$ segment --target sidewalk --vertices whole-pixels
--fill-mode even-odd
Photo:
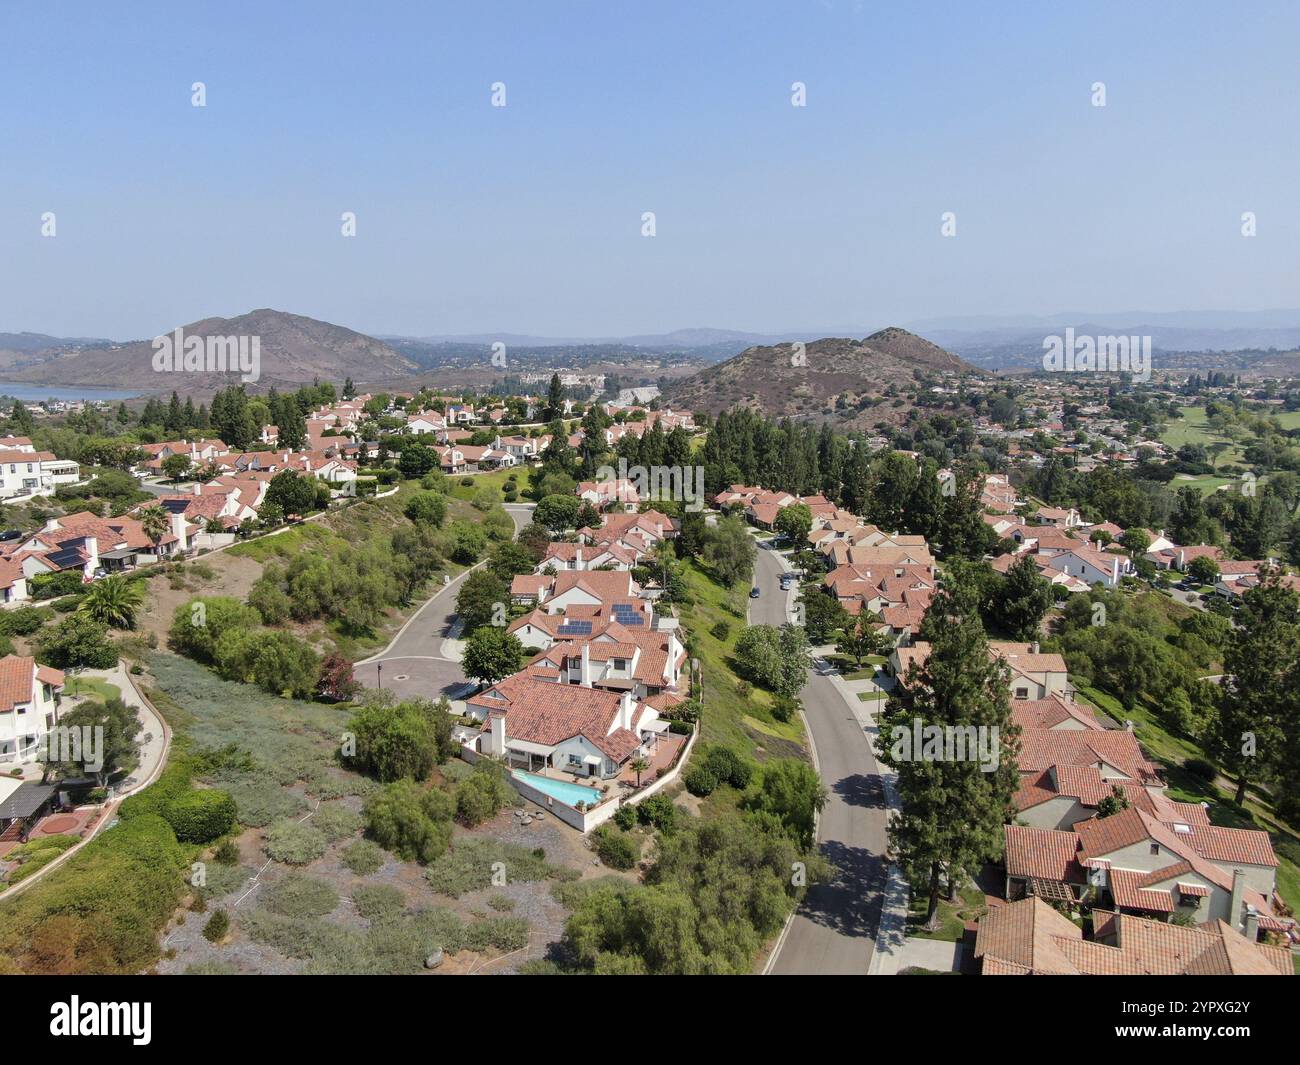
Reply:
[[[120,659],[114,670],[85,670],[79,675],[99,679],[115,685],[121,690],[123,702],[135,709],[142,726],[141,734],[140,762],[135,771],[116,785],[114,797],[101,808],[101,816],[90,835],[30,876],[15,885],[0,891],[0,899],[12,897],[21,893],[67,861],[113,822],[115,813],[122,799],[151,785],[165,767],[172,736],[171,731],[161,716],[146,701]]]

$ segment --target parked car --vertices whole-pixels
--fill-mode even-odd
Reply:
[[[20,538],[22,535],[21,530],[15,529],[11,529],[0,532],[0,542],[8,542]]]
[[[751,599],[760,597],[760,589],[757,587],[752,587],[749,596]]]

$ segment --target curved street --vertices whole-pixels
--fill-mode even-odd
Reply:
[[[457,589],[468,574],[484,564],[480,562],[436,589],[430,597],[410,618],[385,649],[355,664],[354,673],[357,681],[370,688],[385,687],[399,699],[426,698],[436,700],[441,694],[454,699],[469,682],[463,673],[457,651],[446,644],[456,636],[455,602]],[[530,522],[534,504],[512,504],[505,507],[515,523],[516,535]]]
[[[830,795],[818,823],[818,844],[832,871],[827,881],[812,886],[775,946],[765,972],[777,975],[865,975],[872,961],[880,918],[885,879],[887,804],[882,778],[867,734],[871,723],[866,706],[817,659],[801,694],[816,765]],[[790,620],[788,612],[796,593],[780,591],[779,580],[787,561],[777,552],[760,545],[755,570],[760,597],[751,603],[751,623],[781,625]]]

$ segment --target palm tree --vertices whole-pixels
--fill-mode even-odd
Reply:
[[[115,575],[93,582],[82,598],[77,610],[88,614],[96,620],[115,628],[126,629],[134,628],[137,611],[144,599],[144,588],[142,582],[129,579],[122,575]]]
[[[651,763],[645,757],[639,757],[630,763],[630,767],[637,774],[637,787],[640,788],[641,784],[641,775],[650,768]]]
[[[154,504],[142,510],[139,514],[139,521],[144,532],[156,549],[160,540],[170,527],[170,519],[168,514],[160,505]]]

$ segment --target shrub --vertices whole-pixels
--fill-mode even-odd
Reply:
[[[694,796],[703,797],[710,795],[718,785],[718,778],[711,769],[704,765],[696,765],[688,769],[683,778],[686,789]]]
[[[14,959],[23,972],[55,974],[97,973],[113,975],[138,972],[147,967],[158,957],[158,933],[176,908],[181,893],[186,856],[169,825],[158,815],[143,813],[98,836],[23,893],[0,904],[0,955]]]
[[[714,746],[708,752],[702,764],[716,777],[718,783],[726,783],[739,790],[743,790],[749,785],[753,772],[753,766],[729,748],[722,746]]]
[[[266,831],[263,845],[267,855],[274,860],[294,865],[304,865],[320,857],[326,849],[326,838],[319,830],[305,823],[282,819],[271,824]]]
[[[226,839],[219,844],[214,853],[214,861],[220,864],[229,866],[237,863],[239,859],[239,851],[237,845],[231,839]]]
[[[217,863],[213,863],[207,866],[203,883],[197,887],[203,897],[208,900],[223,897],[242,888],[252,876],[252,869],[234,864],[228,865]]]
[[[666,833],[671,832],[675,825],[677,814],[677,809],[670,799],[662,794],[654,794],[637,805],[638,819],[642,824],[649,824]]]
[[[503,806],[514,801],[517,793],[506,780],[502,771],[495,763],[481,762],[475,768],[473,773],[456,788],[456,817],[465,825],[473,827],[494,816]]]
[[[635,866],[640,854],[640,848],[636,838],[625,832],[608,825],[601,825],[593,835],[594,850],[605,865],[618,870],[630,870]]]
[[[626,831],[634,827],[637,822],[637,816],[636,807],[631,804],[624,804],[618,808],[612,819],[615,824],[620,828]]]
[[[352,892],[352,898],[358,912],[364,917],[370,920],[375,920],[394,917],[402,913],[405,908],[405,897],[398,887],[386,884],[358,885]]]
[[[340,804],[331,803],[321,805],[312,816],[311,823],[324,834],[327,840],[332,843],[359,832],[364,827],[364,819],[362,815]]]
[[[164,816],[175,832],[178,840],[189,843],[207,843],[229,833],[236,822],[236,804],[228,792],[214,789],[192,791],[180,796],[165,809]]]
[[[273,912],[284,916],[299,917],[322,916],[333,911],[338,904],[339,898],[333,887],[325,881],[298,873],[291,873],[267,887],[261,898],[261,904]]]
[[[348,845],[341,853],[343,864],[356,875],[363,876],[370,875],[379,869],[385,860],[382,849],[372,841],[362,839]]]
[[[466,893],[491,886],[494,863],[503,863],[510,883],[542,880],[558,874],[558,870],[547,863],[544,857],[523,847],[485,838],[466,838],[458,843],[429,866],[424,875],[434,892],[456,898]]]
[[[368,834],[382,846],[409,861],[429,862],[440,856],[450,843],[453,800],[444,792],[435,789],[425,790],[410,780],[402,780],[390,784],[365,802],[364,815]]]
[[[490,947],[506,952],[522,949],[527,944],[529,925],[524,919],[515,917],[493,917],[470,924],[465,933],[465,945],[468,950],[483,951]]]
[[[709,629],[712,636],[720,641],[725,641],[730,633],[730,623],[725,620],[719,620]]]
[[[1217,771],[1213,764],[1202,758],[1189,758],[1184,763],[1183,768],[1197,778],[1207,782],[1211,782],[1217,777]]]
[[[205,924],[202,933],[206,939],[214,943],[220,942],[227,935],[230,925],[229,918],[225,910],[219,909],[214,911]]]
[[[513,910],[516,904],[514,899],[502,894],[494,894],[488,900],[488,904],[491,908],[500,912],[508,912]]]

